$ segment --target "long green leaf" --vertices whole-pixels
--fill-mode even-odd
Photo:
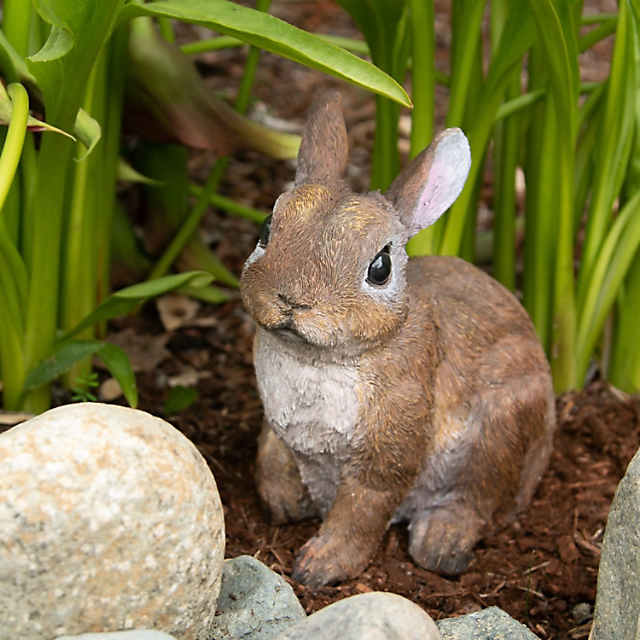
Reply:
[[[5,311],[0,314],[0,378],[3,384],[3,404],[6,409],[19,409],[25,373],[24,354],[22,348],[22,335],[20,329],[16,326],[17,318],[8,311],[7,307],[4,307]],[[7,291],[0,289],[0,304],[7,301]],[[0,287],[4,287],[3,277],[0,271]],[[4,268],[0,255],[0,269]]]
[[[23,146],[26,132],[29,112],[29,101],[27,92],[20,83],[12,83],[7,90],[12,102],[12,107],[9,126],[0,157],[0,211],[1,211],[15,175]],[[0,91],[0,97],[4,92],[4,86]]]
[[[578,334],[577,348],[579,383],[582,384],[595,344],[601,333],[606,318],[612,307],[622,282],[640,246],[640,191],[623,208],[608,234],[601,250],[593,272],[583,310],[584,318]]]
[[[505,28],[502,33],[495,57],[492,61],[480,98],[467,132],[471,148],[472,162],[467,182],[461,194],[449,213],[444,236],[440,249],[441,254],[457,255],[462,245],[463,234],[473,196],[485,152],[497,113],[504,94],[504,89],[510,77],[510,73],[520,62],[532,43],[535,35],[535,27],[530,14],[526,9],[526,2],[513,2],[510,6],[510,11]]]
[[[104,343],[100,341],[90,340],[83,341],[72,341],[63,343],[47,358],[30,370],[26,378],[24,389],[25,392],[29,392],[53,381],[71,368],[73,364],[84,358],[95,354],[103,348]]]
[[[548,221],[553,219],[555,223],[556,248],[552,296],[551,333],[550,358],[556,389],[561,392],[577,385],[575,344],[576,322],[575,287],[573,271],[573,191],[575,137],[577,133],[579,80],[577,61],[578,55],[575,21],[575,6],[563,0],[530,0],[529,5],[535,19],[539,42],[547,63],[550,90],[547,100],[547,117],[554,120],[557,133],[542,168],[553,172],[548,182],[540,181],[536,188],[546,197],[556,189],[556,197],[553,207],[544,206],[541,198],[536,214]],[[543,284],[545,295],[552,295]],[[548,244],[551,236],[542,240]],[[547,319],[543,317],[539,320],[544,323]]]
[[[67,332],[58,340],[63,343],[86,328],[118,316],[127,314],[147,299],[166,293],[185,286],[200,287],[208,285],[213,279],[210,274],[200,271],[196,271],[170,275],[140,283],[120,290],[114,293],[78,324]]]
[[[81,160],[92,152],[102,135],[100,123],[89,115],[84,109],[79,109],[76,119],[74,128],[74,132],[80,141],[86,148],[77,160]]]
[[[616,318],[611,358],[608,369],[607,376],[610,382],[618,388],[629,393],[638,393],[640,389],[640,342],[637,338],[638,319],[640,315],[640,252],[637,252],[633,262],[627,274],[623,290],[619,294],[616,307]]]
[[[572,127],[565,132],[569,139],[573,140],[575,136],[576,118],[576,112],[574,108],[578,92],[579,75],[577,60],[577,43],[575,39],[575,31],[572,25],[572,10],[570,2],[554,0],[531,0],[529,5],[538,25],[538,36],[547,56],[549,76],[552,89],[556,96],[556,107],[560,112],[558,116],[560,122]]]
[[[396,81],[371,64],[346,51],[270,15],[226,0],[160,0],[144,4],[127,4],[121,12],[122,20],[144,15],[173,18],[184,21],[204,25],[223,34],[234,36],[252,45],[340,78],[389,98],[405,106],[410,106],[411,102],[405,91]]]
[[[578,304],[581,309],[595,261],[607,231],[613,204],[621,188],[625,173],[633,136],[634,116],[634,105],[636,98],[635,39],[635,25],[628,0],[621,0],[614,51],[607,89],[605,106],[600,126],[598,152],[594,160],[594,174],[595,180],[588,217],[578,285]]]
[[[55,342],[59,314],[61,257],[63,248],[62,240],[68,192],[63,188],[70,176],[74,149],[71,142],[59,136],[44,136],[38,152],[37,183],[24,213],[25,242],[28,252],[28,266],[30,281],[25,338],[25,355],[28,370],[50,354]],[[80,2],[76,0],[39,0],[38,8],[41,14],[52,26],[49,35],[50,40],[38,54],[28,59],[29,70],[34,74],[41,89],[47,120],[51,124],[67,131],[73,127],[86,90],[88,79],[99,53],[110,35],[124,0],[101,0],[97,2]],[[50,402],[48,389],[44,387],[30,393],[25,399],[25,407],[38,412],[47,409]],[[68,49],[68,40],[60,44],[52,40],[63,31],[72,39],[72,46]]]
[[[28,83],[34,87],[36,84],[36,78],[29,70],[26,62],[18,53],[8,40],[4,32],[0,28],[0,68],[9,80],[13,82],[19,81]]]
[[[126,353],[119,347],[107,342],[92,340],[76,340],[62,343],[58,346],[52,355],[32,369],[26,377],[24,388],[24,393],[41,387],[52,382],[72,368],[74,364],[90,356],[97,356],[102,360],[107,368],[120,385],[125,396],[130,405],[135,408],[137,404],[138,398],[135,376]]]
[[[127,401],[131,407],[136,408],[138,403],[138,394],[135,377],[130,361],[126,353],[119,347],[106,341],[96,355],[102,361],[112,375],[118,382]]]

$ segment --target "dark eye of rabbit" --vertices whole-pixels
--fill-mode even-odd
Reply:
[[[386,283],[390,276],[391,272],[391,268],[390,245],[386,245],[375,257],[371,262],[368,269],[367,279],[369,283],[380,286]]]
[[[259,244],[263,249],[267,246],[269,239],[270,235],[271,223],[272,215],[269,215],[264,221],[261,226],[259,234]]]

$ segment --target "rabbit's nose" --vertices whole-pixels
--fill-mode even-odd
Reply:
[[[291,310],[298,309],[307,309],[312,308],[310,304],[299,302],[293,299],[289,296],[282,293],[278,293],[277,296],[279,301],[285,305]]]

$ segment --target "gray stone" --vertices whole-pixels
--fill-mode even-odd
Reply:
[[[443,640],[535,640],[539,638],[527,628],[512,618],[508,614],[498,607],[489,607],[481,611],[458,617],[440,620],[437,624]]]
[[[0,434],[0,638],[19,638],[23,640],[48,640],[59,635],[141,628],[163,630],[185,640],[208,638],[220,587],[225,540],[222,508],[214,478],[193,444],[166,422],[140,411],[95,402],[59,407]]]
[[[440,635],[435,624],[428,614],[417,605],[400,595],[381,592],[372,592],[349,597],[329,605],[290,627],[278,636],[276,640],[336,640],[360,640],[365,638],[369,640],[440,640]]]
[[[593,614],[592,608],[589,603],[583,602],[584,603],[579,603],[574,606],[571,611],[571,616],[576,624],[580,625],[585,623],[591,619]]]
[[[60,636],[54,640],[176,640],[173,636],[160,631],[140,630],[121,631],[100,633],[91,633],[69,636]]]
[[[640,451],[638,451],[630,462],[625,475],[619,484],[614,497],[608,517],[599,568],[594,620],[590,640],[638,640],[640,636]]]
[[[218,602],[218,613],[215,618],[211,636],[218,640],[237,639],[268,640],[307,615],[289,584],[279,575],[251,556],[240,556],[225,561],[223,569],[222,585]]]

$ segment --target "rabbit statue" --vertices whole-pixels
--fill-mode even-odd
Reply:
[[[410,555],[419,566],[451,576],[463,572],[473,558],[472,549],[495,518],[510,516],[527,505],[549,459],[555,422],[554,399],[549,367],[529,317],[514,296],[484,272],[456,257],[437,256],[408,259],[404,246],[411,236],[436,221],[460,194],[471,162],[468,141],[459,129],[446,129],[400,173],[386,193],[354,194],[342,180],[349,148],[339,92],[329,92],[314,103],[302,136],[294,187],[279,197],[241,274],[241,299],[255,322],[254,363],[265,419],[259,442],[256,476],[259,495],[275,524],[321,516],[320,531],[299,550],[292,577],[315,588],[356,576],[366,568],[391,522],[408,521]]]

